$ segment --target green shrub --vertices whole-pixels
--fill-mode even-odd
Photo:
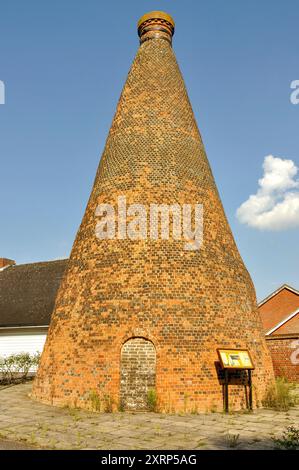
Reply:
[[[299,428],[295,428],[294,426],[289,426],[283,434],[283,435],[281,439],[273,438],[273,440],[278,448],[288,449],[292,449],[294,450],[299,449]]]
[[[0,381],[5,384],[9,384],[17,382],[23,381],[27,378],[30,368],[37,367],[40,359],[40,352],[33,355],[23,352],[25,353],[21,353],[13,354],[9,356],[0,358]]]
[[[274,383],[270,385],[262,402],[263,406],[267,408],[270,408],[281,411],[286,411],[292,407],[296,405],[297,400],[293,393],[292,393],[295,387],[295,385],[289,382],[284,378],[277,378]]]
[[[147,393],[147,405],[149,410],[153,412],[155,412],[157,407],[157,397],[155,389],[149,389]]]

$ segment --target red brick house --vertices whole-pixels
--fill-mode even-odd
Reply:
[[[267,343],[271,352],[275,372],[276,376],[283,376],[292,381],[299,381],[299,291],[287,285],[283,285],[262,301],[259,303],[259,307],[265,332]]]

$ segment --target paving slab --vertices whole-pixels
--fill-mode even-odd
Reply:
[[[274,449],[273,436],[280,437],[287,427],[292,425],[299,428],[299,407],[293,408],[287,412],[259,409],[251,413],[234,413],[227,415],[220,413],[208,414],[204,413],[183,415],[168,415],[152,413],[113,413],[103,414],[68,408],[56,408],[36,402],[30,398],[31,384],[27,383],[7,388],[0,388],[0,450],[1,440],[6,443],[9,438],[12,448],[31,448],[70,449],[99,449],[114,450],[137,449],[216,449],[231,449],[229,435],[239,435],[235,449]]]

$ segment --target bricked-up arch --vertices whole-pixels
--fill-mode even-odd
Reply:
[[[155,348],[152,342],[144,338],[138,337],[134,337],[125,342],[121,350],[121,366],[120,389],[120,400],[123,407],[128,410],[146,410],[148,407],[148,390],[155,389],[156,379],[156,353]]]

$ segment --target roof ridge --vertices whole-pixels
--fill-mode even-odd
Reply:
[[[26,266],[42,264],[47,264],[59,262],[64,261],[66,261],[70,258],[60,258],[62,259],[58,259],[43,261],[38,261],[29,263],[25,263],[17,264],[10,267],[17,267]]]
[[[282,285],[270,294],[258,303],[258,307],[262,306],[265,303],[273,297],[280,293],[283,289],[287,289],[296,294],[299,295],[299,290],[296,289],[286,283]]]

